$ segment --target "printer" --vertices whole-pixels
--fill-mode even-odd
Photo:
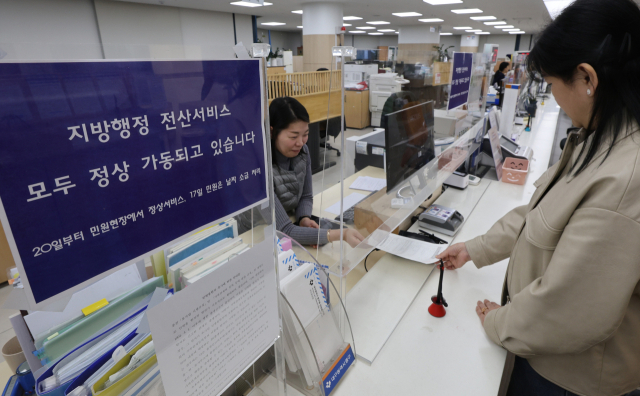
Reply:
[[[502,135],[500,135],[500,144],[503,158],[510,157],[520,159],[525,159],[531,162],[533,155],[533,151],[530,147],[526,146],[521,146]],[[490,140],[487,133],[483,139],[482,148],[482,152],[486,154],[486,157],[493,158]],[[488,165],[493,166],[492,160],[488,162]]]
[[[379,127],[381,119],[383,108],[387,99],[394,93],[402,91],[402,85],[409,83],[409,80],[398,77],[398,73],[385,73],[383,74],[371,74],[369,78],[369,94],[370,96],[369,105],[371,113],[371,126]]]

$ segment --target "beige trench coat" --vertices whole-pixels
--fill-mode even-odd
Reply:
[[[484,323],[484,329],[492,341],[513,353],[527,359],[536,372],[557,385],[580,395],[620,395],[640,387],[640,133],[636,123],[621,133],[611,153],[604,162],[606,148],[601,149],[587,168],[576,177],[567,170],[576,159],[587,134],[583,131],[572,133],[559,163],[553,166],[534,184],[537,188],[529,204],[515,209],[503,217],[484,235],[465,243],[475,265],[480,268],[510,257],[503,290],[502,307],[489,313]]]

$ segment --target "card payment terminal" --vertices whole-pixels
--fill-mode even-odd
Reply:
[[[435,204],[433,204],[419,216],[419,227],[422,228],[438,232],[451,236],[455,235],[464,221],[464,217],[454,209]]]

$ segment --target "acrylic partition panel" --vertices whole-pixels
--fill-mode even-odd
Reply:
[[[343,138],[341,183],[324,189],[314,200],[314,213],[323,218],[340,221],[340,202],[342,196],[344,209],[354,205],[352,219],[344,223],[346,228],[357,231],[364,239],[359,243],[353,239],[347,242],[328,244],[317,248],[318,261],[329,266],[329,271],[340,287],[342,298],[365,272],[360,270],[352,277],[347,276],[356,268],[362,268],[362,262],[380,240],[399,228],[408,229],[411,217],[416,215],[420,206],[434,193],[453,172],[468,161],[469,154],[475,149],[484,132],[485,100],[489,77],[488,59],[482,54],[470,54],[471,61],[470,76],[467,82],[468,100],[456,108],[448,110],[454,59],[445,63],[438,52],[407,51],[398,50],[392,59],[385,58],[386,54],[374,49],[355,48],[355,58],[345,58],[341,65],[345,75],[345,90],[360,90],[364,87],[369,90],[369,104],[372,111],[372,131],[366,130],[357,137]],[[388,187],[371,186],[370,191],[351,188],[358,176],[367,176],[374,179],[383,179]],[[365,166],[358,162],[361,153],[378,159]],[[401,206],[392,205],[392,198],[407,198]],[[375,75],[367,69],[373,65],[379,70]],[[427,131],[422,132],[419,125],[422,118]],[[373,143],[361,142],[362,137]],[[370,236],[376,232],[375,242]],[[404,133],[404,139],[397,133]],[[358,82],[359,77],[366,83]]]
[[[245,394],[269,376],[275,376],[277,384],[268,395],[285,395],[275,247],[274,195],[268,118],[267,75],[264,59],[251,59],[251,48],[230,48],[213,46],[99,46],[15,44],[0,46],[6,55],[0,61],[1,123],[0,161],[11,173],[0,174],[1,218],[26,287],[11,293],[31,293],[36,309],[29,307],[42,328],[61,328],[57,335],[33,334],[45,367],[37,373],[40,384],[58,364],[58,359],[110,326],[121,326],[113,320],[126,314],[146,313],[137,332],[152,334],[158,364],[145,372],[133,372],[103,394],[139,384],[139,380],[157,370],[167,395],[197,394],[204,391],[234,395]],[[83,312],[64,312],[67,299],[73,300],[79,290],[94,291],[86,305],[105,298],[110,304],[83,320]],[[134,287],[123,294],[112,279],[135,263],[147,263]],[[63,289],[43,288],[34,267],[48,275],[48,284],[65,285]],[[39,235],[40,254],[33,260],[29,238],[30,234]],[[145,277],[150,272],[164,289],[156,291]],[[102,386],[79,378],[74,387]],[[61,317],[49,315],[52,304],[58,304]],[[92,266],[72,267],[77,260],[96,263]],[[38,233],[26,233],[36,222],[33,217],[38,216]],[[30,137],[28,151],[20,135]]]

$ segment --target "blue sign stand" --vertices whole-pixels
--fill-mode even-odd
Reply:
[[[260,63],[258,59],[227,61],[141,61],[50,63],[0,63],[0,94],[4,104],[0,108],[0,217],[19,269],[31,309],[45,305],[57,296],[69,295],[85,285],[171,242],[265,201],[267,197],[267,172]]]
[[[447,110],[451,110],[461,106],[467,103],[470,89],[473,59],[473,53],[458,53],[454,53],[453,68],[451,84],[451,89]]]

